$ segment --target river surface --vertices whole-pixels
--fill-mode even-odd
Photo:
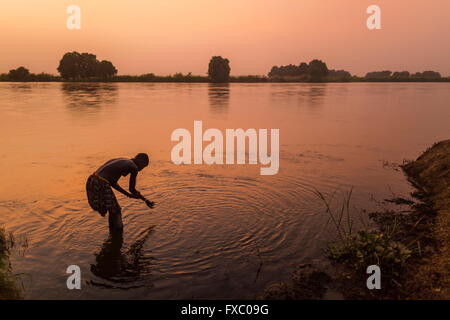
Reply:
[[[394,196],[407,196],[413,190],[396,166],[405,160],[413,159],[435,142],[450,137],[450,83],[246,84],[214,85],[209,84],[143,83],[0,83],[0,179],[0,224],[15,235],[16,247],[11,257],[12,269],[21,276],[26,298],[45,299],[76,298],[193,299],[251,299],[269,283],[288,279],[294,266],[299,263],[325,264],[323,250],[326,242],[334,238],[333,228],[324,212],[324,205],[314,192],[316,188],[327,197],[334,195],[333,206],[339,206],[346,193],[352,188],[352,220],[364,220],[365,212],[380,209],[384,199]],[[187,128],[193,133],[193,120],[202,120],[204,129],[280,129],[280,168],[277,175],[260,176],[260,165],[174,165],[170,156],[174,143],[170,139],[172,131],[178,128]],[[109,237],[107,219],[92,211],[86,200],[85,183],[89,174],[106,161],[116,157],[131,157],[140,152],[150,153],[151,164],[138,175],[137,188],[156,203],[154,209],[147,208],[144,203],[117,195],[123,210],[125,229],[122,237]],[[68,290],[66,285],[68,265],[79,265],[82,277],[81,290]],[[124,188],[128,186],[127,176],[119,181]]]

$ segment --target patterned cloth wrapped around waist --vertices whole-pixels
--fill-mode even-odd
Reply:
[[[86,189],[88,201],[92,209],[99,212],[104,217],[108,211],[112,214],[119,212],[121,209],[113,192],[109,181],[95,173],[90,175],[87,181],[86,185]]]
[[[101,176],[96,173],[93,173],[92,175],[101,180],[105,182],[110,185],[110,182],[105,178]]]

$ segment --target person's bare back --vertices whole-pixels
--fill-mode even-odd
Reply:
[[[137,165],[135,164],[133,160],[126,158],[118,158],[110,160],[97,169],[95,173],[108,180],[111,185],[117,184],[118,180],[123,176],[124,177],[128,175],[128,174],[137,175],[139,169]]]

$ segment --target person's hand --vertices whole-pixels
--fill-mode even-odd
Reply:
[[[153,208],[154,206],[154,202],[150,200],[146,199],[145,202],[148,207]]]

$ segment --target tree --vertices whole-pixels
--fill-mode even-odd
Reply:
[[[313,82],[317,82],[321,81],[327,76],[329,72],[328,68],[326,64],[320,60],[314,59],[316,60],[313,60],[309,63],[307,73],[309,77],[309,80]]]
[[[100,62],[98,66],[98,75],[103,78],[106,78],[111,77],[117,74],[117,70],[114,66],[110,61],[109,61],[104,60]]]
[[[376,71],[367,73],[365,77],[366,79],[379,80],[385,80],[390,79],[391,75],[392,75],[392,71],[386,70],[384,71]]]
[[[442,78],[441,74],[437,72],[433,71],[425,71],[423,72],[416,72],[415,74],[411,75],[411,78],[417,80],[437,80]]]
[[[79,78],[80,76],[80,65],[81,55],[77,52],[73,51],[75,52],[66,53],[60,61],[59,65],[57,69],[60,74],[62,78],[66,79],[73,78]]]
[[[299,64],[298,71],[299,75],[306,75],[308,71],[308,64],[304,62],[303,62]]]
[[[394,80],[401,81],[403,80],[404,81],[409,79],[410,77],[410,73],[407,71],[403,71],[399,72],[394,72],[392,75],[392,77]]]
[[[288,79],[294,79],[298,81],[311,81],[315,82],[319,81],[323,81],[326,76],[328,75],[329,71],[326,64],[319,60],[315,59],[308,64],[303,62],[298,65],[291,64],[284,66],[274,66],[269,73],[268,76],[273,78]]]
[[[117,74],[117,70],[111,62],[107,61],[97,61],[96,55],[88,53],[79,53],[74,51],[65,54],[61,60],[57,69],[63,79],[86,79],[94,77],[106,78]]]
[[[11,80],[20,81],[26,80],[30,75],[30,73],[28,69],[22,66],[18,68],[10,70],[8,74],[8,78]]]
[[[347,71],[343,70],[329,70],[328,77],[328,79],[336,81],[349,81],[352,77],[351,73]]]
[[[271,70],[268,74],[269,77],[273,77],[279,75],[280,73],[280,68],[277,66],[273,66]]]
[[[428,80],[435,80],[440,79],[442,78],[440,73],[439,72],[431,71],[424,71],[422,74],[423,79]]]
[[[209,64],[208,71],[208,75],[211,82],[218,83],[224,83],[229,82],[230,68],[228,59],[225,59],[220,56],[213,56],[210,61]]]
[[[303,62],[298,65],[298,66],[291,64],[284,66],[274,66],[268,74],[269,77],[296,77],[297,79],[300,77],[304,77],[307,73],[308,68],[308,64],[304,62]]]
[[[100,62],[96,59],[96,55],[88,53],[82,53],[80,57],[80,77],[83,78],[89,78],[99,76],[99,66]]]

